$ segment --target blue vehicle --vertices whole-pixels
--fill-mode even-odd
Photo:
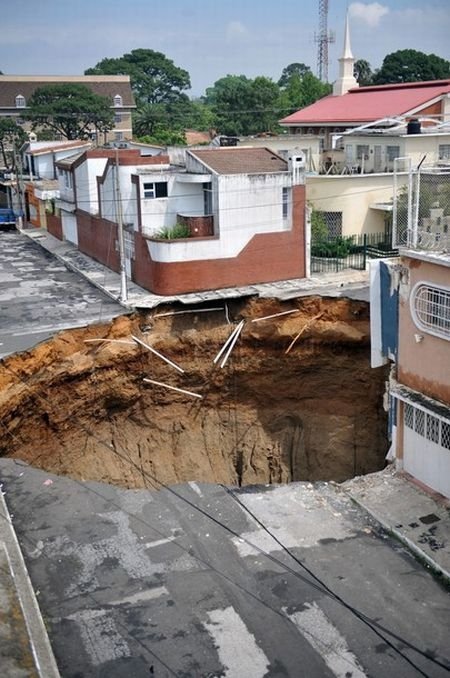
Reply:
[[[0,229],[8,229],[16,227],[16,215],[13,209],[9,208],[0,208]]]

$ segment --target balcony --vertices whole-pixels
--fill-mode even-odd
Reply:
[[[214,219],[213,215],[187,215],[177,214],[177,223],[185,225],[189,229],[190,237],[204,238],[214,235]]]

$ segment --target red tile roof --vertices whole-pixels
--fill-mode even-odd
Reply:
[[[419,107],[424,107],[431,101],[446,93],[450,93],[450,80],[441,80],[416,83],[407,83],[355,88],[340,96],[331,95],[319,100],[311,105],[284,118],[280,123],[288,125],[297,124],[301,125],[310,124],[327,124],[362,123],[387,117],[405,114]]]

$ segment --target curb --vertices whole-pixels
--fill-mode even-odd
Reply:
[[[388,523],[362,501],[349,492],[346,491],[351,500],[375,519],[387,533],[393,536],[407,548],[418,559],[425,562],[430,569],[437,575],[443,579],[447,585],[450,585],[450,572],[441,566],[426,553],[413,541],[406,536],[400,531]]]
[[[2,534],[2,541],[5,547],[11,575],[13,579],[16,593],[20,604],[33,657],[36,671],[40,678],[60,678],[60,675],[42,616],[20,547],[3,494],[0,491],[0,510],[2,514],[0,518],[4,523],[6,534]]]

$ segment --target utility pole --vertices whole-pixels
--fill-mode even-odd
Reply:
[[[21,159],[17,152],[16,146],[14,144],[13,148],[14,162],[16,173],[16,188],[18,199],[19,210],[18,223],[18,228],[22,230],[24,221],[23,217],[25,213],[24,187],[23,184],[23,171]]]
[[[124,302],[128,299],[127,292],[127,286],[125,262],[124,234],[123,231],[123,220],[121,194],[119,172],[119,152],[116,148],[115,179],[115,200],[116,216],[118,227],[118,239],[120,263],[120,276],[121,280],[120,285],[120,301]]]

